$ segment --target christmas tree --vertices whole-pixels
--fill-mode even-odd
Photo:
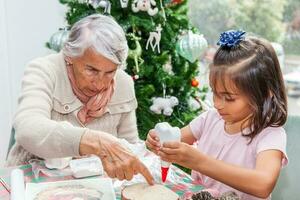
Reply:
[[[69,8],[66,17],[67,21],[70,26],[82,18],[91,14],[99,13],[113,16],[116,20],[123,28],[126,33],[128,44],[130,49],[128,58],[126,72],[130,74],[135,82],[135,89],[138,102],[137,116],[139,133],[141,139],[145,139],[147,134],[150,129],[154,128],[155,124],[159,122],[168,122],[173,126],[181,127],[189,123],[202,109],[201,104],[195,105],[195,98],[199,102],[205,98],[207,87],[198,87],[198,81],[196,78],[198,74],[198,64],[197,59],[207,46],[207,42],[190,24],[187,15],[187,0],[77,0],[59,0]],[[59,50],[58,44],[63,40],[66,30],[61,30],[58,37],[57,33],[48,44],[52,49]]]

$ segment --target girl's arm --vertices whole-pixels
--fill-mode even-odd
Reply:
[[[189,125],[186,126],[182,128],[181,129],[181,142],[183,142],[191,145],[192,144],[196,141],[196,139],[193,135]]]
[[[222,161],[214,159],[208,156],[197,155],[201,158],[203,156],[202,161],[197,163],[198,165],[195,170],[200,172],[210,177],[234,188],[240,191],[262,198],[267,198],[272,191],[275,185],[280,172],[281,167],[282,153],[277,150],[268,150],[260,153],[257,156],[255,169],[248,169],[226,163]]]
[[[259,153],[257,157],[255,169],[248,169],[223,162],[224,161],[217,160],[200,152],[195,148],[183,143],[175,142],[168,142],[170,143],[165,143],[159,154],[163,160],[175,163],[190,168],[236,189],[243,192],[262,198],[267,198],[272,191],[276,183],[281,167],[282,153],[277,150],[267,150]]]

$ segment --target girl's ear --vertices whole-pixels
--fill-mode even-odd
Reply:
[[[270,89],[269,92],[269,97],[273,98],[274,94]]]

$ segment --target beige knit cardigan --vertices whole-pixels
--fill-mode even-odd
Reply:
[[[81,137],[86,130],[90,129],[103,131],[111,134],[119,138],[123,138],[130,142],[137,142],[138,136],[135,111],[137,107],[137,103],[134,90],[134,84],[132,78],[122,70],[118,69],[116,73],[116,86],[115,91],[107,107],[107,112],[101,117],[94,120],[85,126],[81,123],[77,117],[77,113],[83,104],[73,93],[67,74],[63,53],[59,53],[36,59],[30,62],[26,68],[22,82],[22,87],[17,111],[13,123],[16,133],[15,137],[16,141],[9,154],[6,165],[11,166],[25,163],[32,158],[37,157],[45,159],[48,158],[56,158],[74,156],[79,156],[79,145]]]

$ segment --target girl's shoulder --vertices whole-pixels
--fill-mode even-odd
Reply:
[[[258,135],[258,137],[262,138],[266,137],[270,135],[275,136],[286,137],[286,133],[285,129],[281,126],[279,127],[267,127],[261,131]]]
[[[201,118],[205,119],[206,121],[213,122],[222,120],[222,118],[219,114],[216,109],[212,108],[213,109],[210,109],[200,114],[198,117]]]
[[[222,118],[219,115],[216,109],[211,109],[202,113],[191,121],[189,124],[189,126],[191,130],[192,133],[197,140],[204,134],[202,133],[207,133],[212,132],[207,130],[213,130],[211,129],[218,130],[223,130],[223,126],[224,127],[222,123],[224,123]],[[214,133],[218,133],[220,131],[213,131]]]
[[[283,166],[287,165],[288,161],[288,159],[286,150],[287,140],[287,136],[285,131],[283,127],[267,127],[257,135],[255,144],[256,150],[256,154],[266,150],[278,150],[282,152],[284,156],[283,155],[282,162],[282,166]]]

